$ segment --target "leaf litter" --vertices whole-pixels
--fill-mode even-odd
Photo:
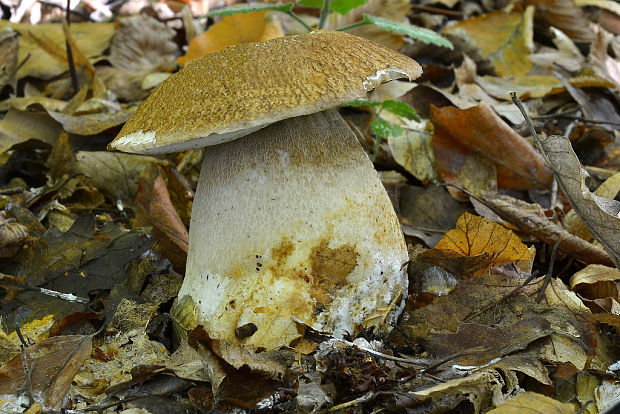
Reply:
[[[438,1],[423,5],[375,0],[335,1],[326,25],[333,29],[361,21],[374,22],[351,31],[418,59],[425,73],[416,83],[374,94],[365,105],[346,106],[340,110],[381,173],[410,248],[405,312],[387,337],[360,327],[360,336],[337,339],[294,320],[298,335],[293,348],[266,352],[213,339],[202,329],[184,336],[170,310],[183,280],[192,203],[203,150],[157,158],[104,151],[125,121],[158,83],[177,70],[177,58],[184,63],[225,46],[301,32],[319,20],[318,4],[270,7],[262,11],[205,19],[201,15],[224,6],[223,1],[206,1],[143,5],[129,1],[118,10],[91,1],[72,6],[70,26],[59,7],[5,1],[10,19],[0,26],[1,90],[0,156],[0,411],[36,410],[157,412],[164,406],[171,412],[376,411],[442,412],[463,409],[473,412],[576,411],[603,412],[620,401],[618,331],[620,327],[618,195],[620,113],[616,99],[620,82],[620,14],[612,2],[575,0],[515,1],[501,8],[489,2]],[[444,34],[456,46],[454,51],[423,43],[430,32],[397,29],[384,19],[410,23]],[[510,102],[509,91],[516,92],[534,126],[528,129],[518,108]],[[251,335],[251,325],[238,335]]]

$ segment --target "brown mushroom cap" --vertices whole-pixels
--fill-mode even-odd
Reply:
[[[367,92],[380,84],[393,79],[404,78],[415,79],[422,73],[421,67],[413,59],[376,44],[369,40],[338,31],[317,31],[309,34],[283,37],[260,43],[245,43],[210,54],[189,64],[160,85],[139,108],[110,145],[111,148],[128,152],[149,153],[163,153],[218,144],[238,138],[282,119],[318,112],[366,97]]]

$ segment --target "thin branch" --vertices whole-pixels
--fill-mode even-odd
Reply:
[[[75,95],[79,90],[79,84],[71,47],[69,43],[68,39],[66,39],[66,49],[67,57],[73,90]],[[70,0],[67,0],[66,5],[65,13],[65,17],[67,24],[68,28],[70,24],[70,17],[69,19],[70,11]]]
[[[536,302],[540,303],[544,296],[546,289],[550,282],[552,278],[553,274],[553,269],[557,252],[561,241],[557,241],[555,244],[551,255],[549,267],[546,275],[544,281],[543,285],[540,290],[536,299]]]

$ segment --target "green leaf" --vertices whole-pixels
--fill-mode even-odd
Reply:
[[[287,13],[293,8],[293,3],[275,4],[264,4],[256,3],[254,4],[241,4],[217,10],[208,13],[204,16],[210,17],[215,16],[225,16],[232,15],[240,13],[246,13],[258,11],[268,11],[272,10]]]
[[[404,132],[402,128],[398,126],[388,122],[381,118],[376,118],[371,124],[371,129],[376,136],[379,137],[400,136]]]
[[[369,0],[332,0],[330,7],[330,10],[336,12],[340,14],[345,14],[349,12],[349,11],[366,3]],[[314,7],[321,8],[323,5],[323,0],[299,0],[298,4],[308,7]]]
[[[403,102],[395,100],[386,100],[381,103],[381,108],[407,119],[411,119],[415,120],[419,122],[420,120],[414,108],[407,104]]]
[[[453,46],[451,42],[434,31],[424,28],[383,18],[371,15],[364,14],[364,22],[366,23],[373,24],[384,30],[406,35],[416,40],[419,40],[425,43],[446,47],[452,50]]]

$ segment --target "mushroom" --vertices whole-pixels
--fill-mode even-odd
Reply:
[[[211,338],[270,349],[288,345],[300,336],[299,323],[342,337],[366,327],[388,326],[400,314],[408,284],[404,266],[408,258],[404,239],[393,207],[372,164],[351,130],[334,108],[367,96],[367,92],[380,84],[396,78],[416,79],[422,70],[414,60],[362,38],[336,31],[317,31],[310,34],[278,38],[262,43],[239,44],[190,63],[163,83],[146,99],[109,147],[123,151],[153,154],[207,146],[192,211],[186,275],[172,314],[185,330],[202,324]]]

